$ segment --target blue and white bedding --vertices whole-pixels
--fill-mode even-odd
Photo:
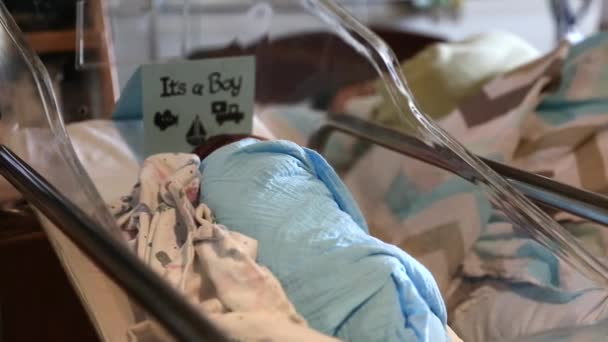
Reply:
[[[334,137],[328,145],[327,158],[341,173],[367,220],[371,234],[401,247],[430,269],[449,305],[449,320],[459,335],[467,341],[509,340],[557,328],[593,323],[608,317],[608,290],[598,288],[511,224],[504,216],[494,210],[482,190],[452,175],[382,148],[374,147],[362,153],[356,150],[357,140],[345,137]],[[547,56],[487,84],[481,93],[465,101],[462,106],[440,121],[440,125],[476,153],[592,191],[603,192],[608,191],[608,148],[608,134],[605,129],[608,119],[608,101],[604,95],[608,35],[600,34],[572,48],[564,44]],[[563,213],[553,213],[589,250],[601,257],[608,257],[608,236],[605,229]],[[291,120],[302,136],[311,135],[312,124],[297,126],[303,119]],[[547,95],[546,88],[564,75],[557,91]],[[344,160],[354,160],[350,154],[356,154],[354,164],[343,171]],[[373,107],[368,113],[369,119],[374,119]],[[299,108],[296,114],[305,115],[305,110]],[[317,120],[318,115],[310,115],[308,120]]]

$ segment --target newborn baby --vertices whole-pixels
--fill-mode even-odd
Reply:
[[[433,277],[422,265],[403,251],[370,236],[362,214],[343,183],[319,154],[286,141],[261,142],[255,139],[245,139],[220,148],[207,157],[202,163],[201,201],[206,203],[216,215],[217,222],[257,240],[259,244],[258,262],[270,269],[283,285],[290,300],[314,329],[349,341],[448,341],[445,307]]]

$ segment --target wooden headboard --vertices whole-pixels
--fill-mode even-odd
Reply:
[[[299,101],[313,98],[322,107],[336,90],[345,85],[375,79],[377,74],[370,64],[337,36],[327,33],[303,33],[289,36],[272,41],[264,40],[245,48],[234,45],[214,50],[195,50],[190,54],[189,59],[244,55],[256,55],[256,103],[282,103]],[[394,50],[400,61],[411,57],[430,44],[443,41],[441,38],[387,29],[374,29]]]

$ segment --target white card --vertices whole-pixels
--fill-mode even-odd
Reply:
[[[157,153],[170,152],[190,152],[205,142],[210,137],[222,134],[251,134],[252,130],[255,86],[255,60],[253,56],[222,58],[198,60],[173,63],[146,65],[142,67],[143,115],[145,152],[146,156]]]

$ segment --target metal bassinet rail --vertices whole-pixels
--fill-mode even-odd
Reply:
[[[384,147],[398,153],[412,157],[453,173],[469,181],[476,180],[474,174],[467,172],[468,168],[460,166],[460,161],[450,157],[449,153],[443,154],[441,149],[437,151],[415,138],[394,130],[356,117],[341,114],[339,115],[331,115],[320,129],[312,135],[308,143],[309,147],[322,152],[331,134],[336,131],[350,135]],[[509,180],[519,191],[538,204],[561,210],[603,225],[608,225],[608,197],[567,185],[549,178],[525,171],[485,158],[480,158],[492,169]]]

